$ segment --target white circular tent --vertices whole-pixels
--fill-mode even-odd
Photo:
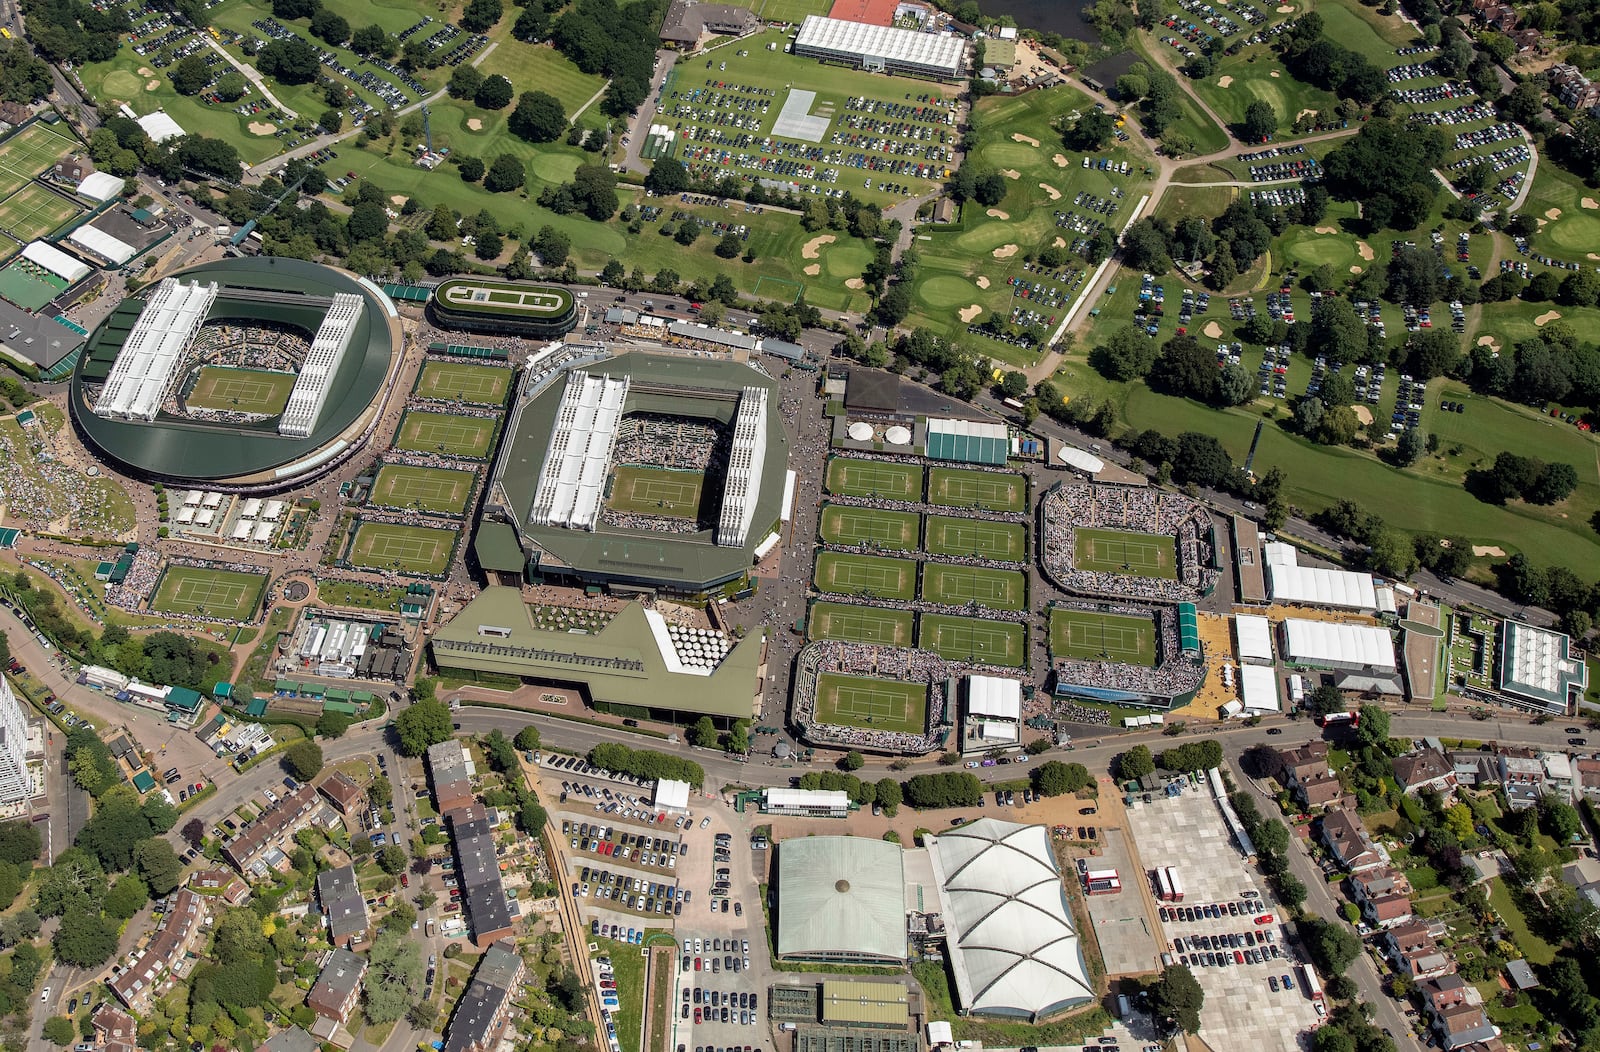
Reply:
[[[889,444],[902,446],[911,444],[912,432],[906,427],[899,425],[893,425],[886,429],[884,438]]]
[[[1063,445],[1058,452],[1058,459],[1068,467],[1086,474],[1096,475],[1103,471],[1105,464],[1101,459],[1083,450]]]
[[[848,432],[848,436],[855,441],[868,441],[872,439],[873,435],[873,429],[871,425],[864,422],[859,421],[849,425]]]

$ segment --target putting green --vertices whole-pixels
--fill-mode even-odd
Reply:
[[[582,161],[579,157],[563,153],[540,153],[529,163],[532,173],[546,182],[557,184],[569,181]]]
[[[961,234],[956,240],[957,246],[962,250],[976,254],[989,251],[1015,240],[1016,230],[1004,223],[996,221],[983,223]],[[978,206],[969,203],[969,208]]]
[[[131,100],[143,90],[144,82],[133,72],[119,69],[106,74],[101,83],[102,96]]]
[[[983,160],[996,168],[1009,169],[1019,169],[1037,166],[1042,158],[1048,160],[1041,151],[1024,143],[1003,141],[987,143],[981,149]]]
[[[1285,239],[1284,252],[1290,258],[1313,266],[1325,264],[1336,267],[1347,267],[1356,261],[1358,255],[1353,238],[1339,234],[1317,234],[1302,228],[1294,236]]]
[[[1580,256],[1596,250],[1596,246],[1600,244],[1600,219],[1593,214],[1565,210],[1560,219],[1549,223],[1541,233],[1552,244]]]
[[[965,279],[951,275],[937,275],[918,282],[914,291],[917,300],[933,308],[965,307],[979,300],[981,293],[973,283]]]
[[[831,277],[841,278],[860,277],[873,256],[865,244],[857,242],[829,245],[821,252],[824,272]]]

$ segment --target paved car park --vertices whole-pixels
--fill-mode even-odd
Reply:
[[[1207,997],[1200,1019],[1210,1047],[1299,1050],[1301,1035],[1319,1021],[1303,989],[1297,963],[1275,903],[1267,899],[1233,843],[1218,806],[1207,788],[1192,788],[1174,797],[1154,794],[1148,804],[1137,800],[1127,811],[1146,868],[1175,867],[1185,887],[1184,902],[1164,904],[1173,918],[1163,923],[1164,951],[1177,960],[1186,956]],[[1125,895],[1127,880],[1148,881],[1148,871],[1124,877]]]
[[[1093,870],[1116,869],[1123,888],[1116,894],[1086,895],[1085,899],[1108,975],[1150,973],[1158,967],[1162,936],[1151,928],[1151,920],[1139,883],[1144,878],[1137,867],[1124,829],[1104,828],[1099,831],[1100,854],[1086,859],[1088,867]]]

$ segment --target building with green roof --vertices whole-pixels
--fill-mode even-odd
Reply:
[[[707,715],[728,720],[758,716],[764,665],[764,640],[757,634],[739,640],[711,667],[696,663],[659,613],[634,602],[624,607],[595,633],[537,628],[518,588],[491,585],[432,635],[433,661],[445,672],[509,674],[531,682],[579,686],[595,708],[671,717],[683,714]]]
[[[153,775],[147,770],[141,770],[134,775],[132,782],[135,789],[141,793],[146,793],[156,788],[157,782]]]
[[[809,836],[785,840],[777,845],[777,954],[782,960],[866,964],[903,964],[907,957],[904,861],[900,846],[880,840],[847,836]]]

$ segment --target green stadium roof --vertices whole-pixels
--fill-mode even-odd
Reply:
[[[740,640],[710,676],[669,671],[642,606],[633,602],[622,608],[605,627],[593,635],[535,628],[519,588],[496,586],[487,588],[448,624],[436,631],[432,641],[435,662],[441,666],[586,685],[593,702],[739,718],[751,718],[757,694],[762,644],[758,634]]]
[[[1178,620],[1181,651],[1186,654],[1198,655],[1201,650],[1198,628],[1198,617],[1195,603],[1179,603],[1178,608]]]
[[[514,528],[506,523],[495,521],[483,521],[479,526],[472,548],[480,565],[484,570],[518,573],[522,572],[528,560],[523,553]]]
[[[990,423],[979,423],[957,420],[931,419],[928,423],[926,455],[931,459],[996,466],[1003,466],[1006,462],[1009,445],[1004,426]]]

